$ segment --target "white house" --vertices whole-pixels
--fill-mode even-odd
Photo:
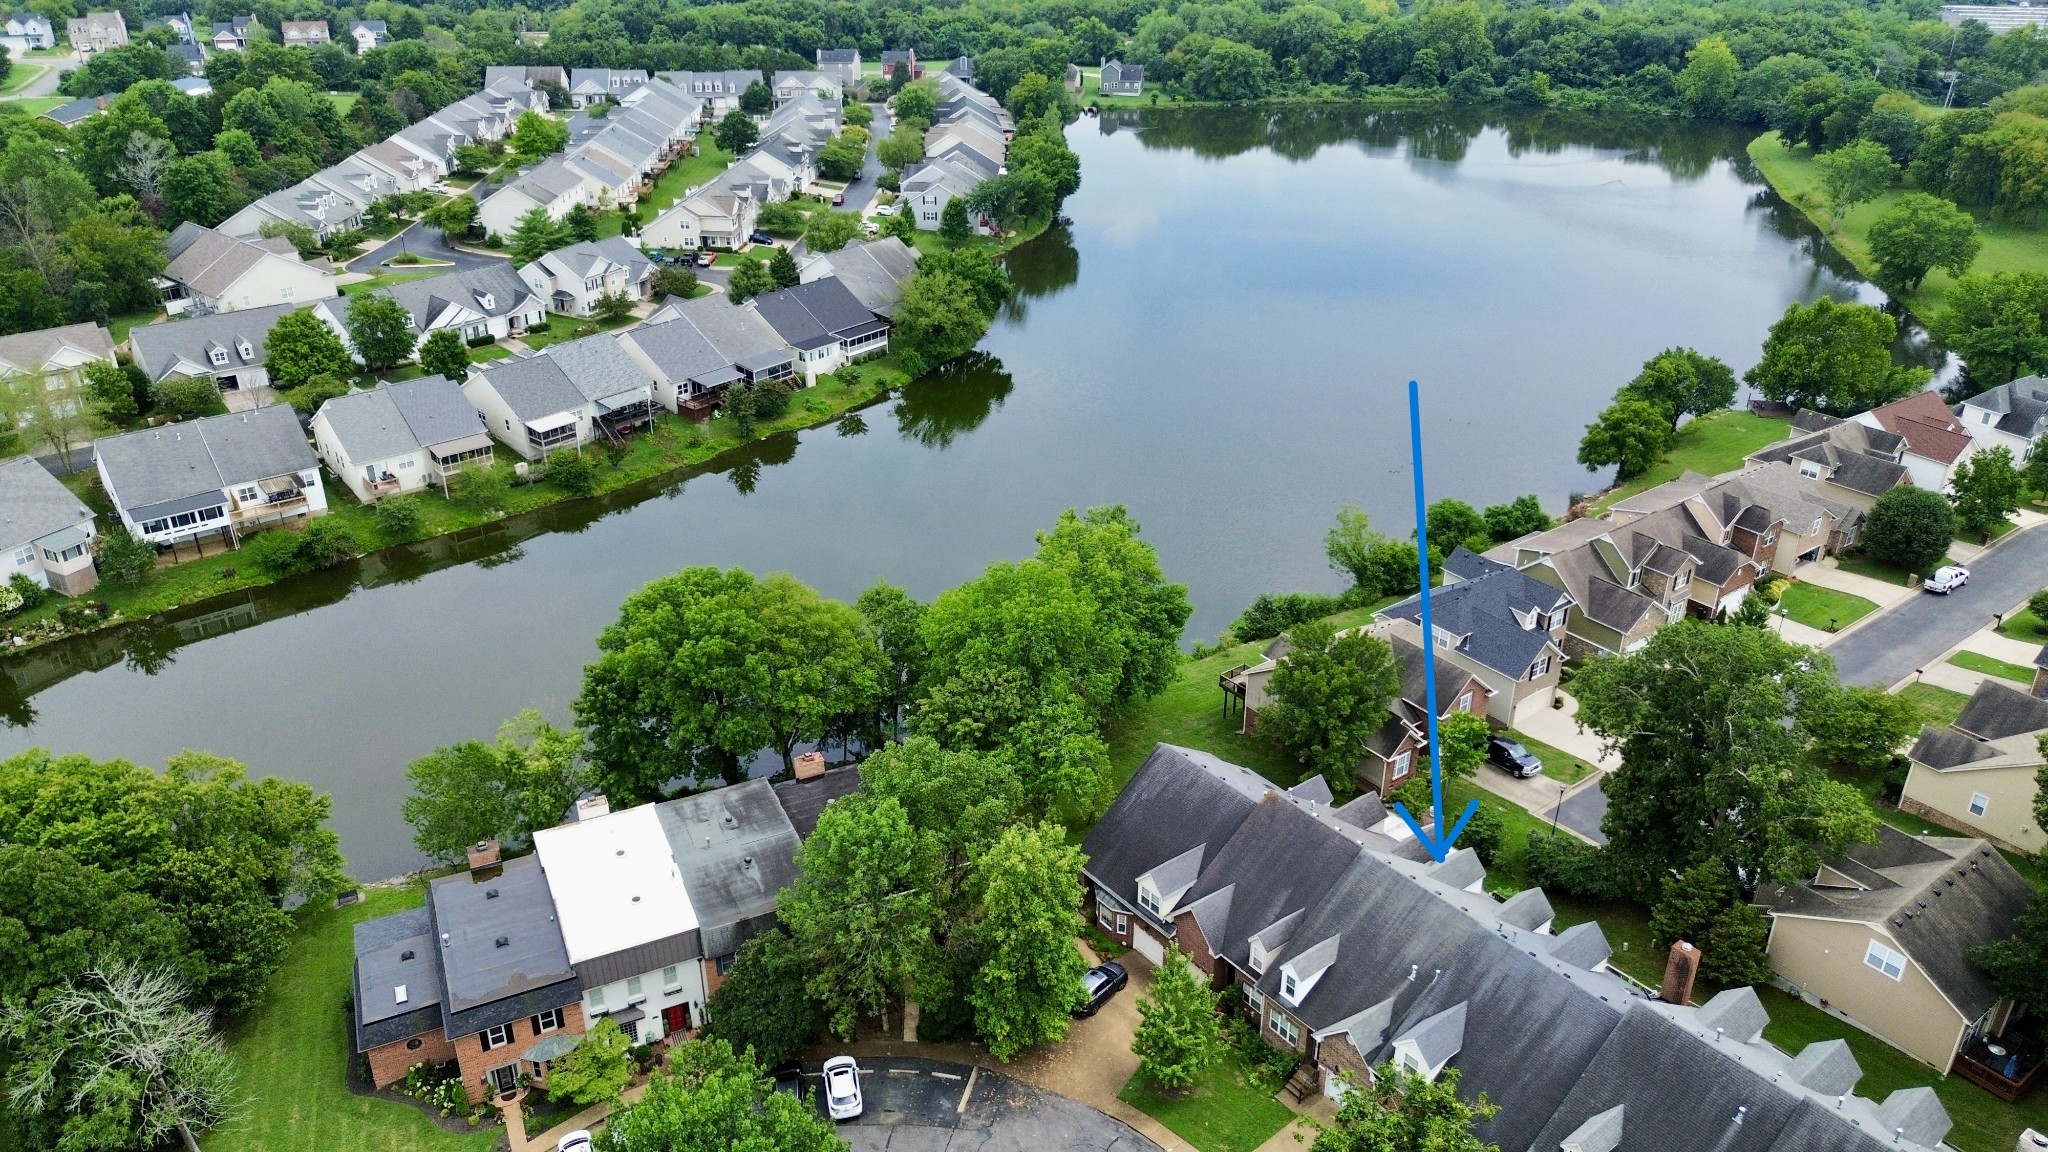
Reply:
[[[536,208],[544,209],[552,220],[562,220],[573,210],[595,201],[594,181],[561,157],[548,160],[496,189],[479,206],[477,219],[485,234],[509,238],[517,228],[521,219]]]
[[[115,362],[115,346],[108,328],[87,322],[0,337],[0,378],[19,376],[61,376],[68,382],[76,382],[83,365],[94,361]]]
[[[708,419],[732,383],[785,380],[796,374],[797,354],[751,304],[733,305],[722,293],[684,301],[672,300],[656,310],[647,323],[620,334],[619,344],[654,382],[654,397],[663,407],[694,419]]]
[[[325,401],[310,421],[316,454],[359,500],[367,504],[383,497],[446,484],[447,477],[462,470],[467,462],[481,460],[486,467],[494,450],[481,419],[456,382],[437,375],[375,387]]]
[[[349,33],[355,44],[359,55],[389,42],[388,22],[380,20],[356,20],[349,25]]]
[[[520,269],[520,275],[535,296],[546,302],[551,311],[573,316],[590,316],[599,297],[620,293],[638,302],[648,298],[654,265],[638,249],[620,236],[597,241],[572,244],[546,254]]]
[[[96,533],[93,513],[34,458],[25,456],[0,462],[0,583],[18,573],[44,587],[69,596],[83,595],[97,584],[92,545]]]
[[[1971,438],[1982,448],[2007,447],[2016,462],[2025,463],[2044,434],[2048,436],[2048,378],[2034,375],[1997,386],[1962,401],[1954,411]]]
[[[830,73],[846,88],[857,87],[862,81],[862,63],[860,51],[856,48],[818,49],[815,54],[819,71]]]
[[[693,250],[700,248],[734,249],[744,243],[753,230],[759,207],[750,188],[743,186],[736,189],[714,187],[705,189],[677,204],[642,229],[642,240],[649,245],[669,249]]]
[[[10,14],[5,18],[4,35],[0,35],[0,45],[5,47],[10,57],[17,59],[27,51],[51,49],[55,43],[54,29],[49,19],[40,13],[24,11]]]
[[[247,239],[261,238],[263,227],[272,221],[305,227],[320,241],[335,233],[360,227],[362,213],[372,198],[311,178],[290,188],[271,193],[252,202],[217,226],[216,230],[229,236]]]
[[[501,263],[397,284],[379,291],[404,307],[417,337],[422,340],[437,329],[453,329],[465,342],[507,338],[545,320],[545,305],[507,265]],[[356,296],[317,306],[321,316],[347,345],[347,311]]]
[[[94,458],[101,483],[129,533],[153,544],[167,545],[220,535],[237,544],[248,529],[326,514],[327,506],[319,475],[319,464],[290,406],[271,405],[249,410],[137,431],[99,440],[94,445]]]
[[[656,73],[657,77],[670,83],[684,92],[703,101],[706,118],[714,120],[738,108],[744,92],[754,83],[765,83],[764,73],[754,70],[727,70],[723,71],[668,71]]]
[[[845,364],[886,350],[892,323],[865,307],[838,278],[830,276],[760,295],[752,301],[757,312],[798,355],[798,366],[807,384]]]
[[[134,362],[154,383],[176,376],[212,378],[223,391],[254,389],[268,385],[265,344],[268,333],[279,317],[304,305],[281,304],[179,319],[161,324],[139,325],[130,332],[129,343]]]
[[[842,100],[846,83],[838,73],[824,69],[775,72],[771,83],[776,108],[780,108],[807,91],[823,100],[836,104]]]
[[[1897,435],[1903,441],[1899,462],[1906,467],[1913,486],[1946,493],[1957,467],[1977,450],[1978,443],[1938,393],[1924,391],[1851,417],[1857,423]]]
[[[522,360],[502,361],[471,376],[462,389],[493,437],[528,459],[540,459],[553,452],[601,439],[616,439],[624,432],[653,418],[653,382],[608,333],[549,346],[542,354]]]
[[[981,182],[973,170],[950,157],[928,162],[902,177],[898,210],[911,212],[916,225],[920,230],[935,231],[941,226],[944,209],[951,199],[969,195]],[[991,229],[986,218],[974,221],[977,231],[987,232]]]
[[[704,102],[665,80],[654,79],[624,94],[619,101],[622,108],[636,110],[653,117],[665,133],[667,143],[672,150],[695,138],[702,124]]]
[[[578,68],[570,70],[568,88],[572,108],[580,109],[594,104],[617,99],[650,79],[645,70],[630,69]]]
[[[338,290],[331,264],[323,258],[308,263],[286,237],[252,240],[231,237],[187,220],[171,233],[166,242],[171,258],[158,282],[169,315],[200,315],[287,303],[303,303],[335,296]]]

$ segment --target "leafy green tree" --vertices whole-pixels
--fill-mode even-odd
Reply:
[[[861,219],[856,213],[821,211],[812,214],[804,232],[805,242],[813,251],[824,252],[836,251],[843,248],[860,233]]]
[[[1123,505],[1090,508],[1084,513],[1065,509],[1051,531],[1038,534],[1037,559],[1062,572],[1094,602],[1098,641],[1118,654],[1112,671],[1117,677],[1104,710],[1105,716],[1163,691],[1173,683],[1182,663],[1178,642],[1192,610],[1185,585],[1166,581],[1152,546],[1139,538],[1140,526]]]
[[[922,159],[925,153],[924,139],[921,133],[908,127],[899,127],[876,145],[878,160],[887,168],[900,171]]]
[[[777,288],[795,287],[800,281],[800,272],[789,249],[777,246],[768,263],[768,270]]]
[[[1947,499],[1935,491],[1904,485],[1887,491],[1876,500],[1866,520],[1863,538],[1865,551],[1874,559],[1917,574],[1928,574],[1944,562],[1956,532],[1955,511]]]
[[[442,747],[413,761],[406,770],[412,793],[401,804],[401,814],[414,830],[414,845],[429,858],[441,861],[461,860],[468,846],[490,838],[517,847],[529,844],[535,831],[559,824],[589,782],[581,762],[582,734],[557,729],[534,710],[526,710],[500,727],[495,745],[472,740]]]
[[[1826,762],[1873,770],[1886,767],[1920,726],[1920,714],[1909,699],[1872,687],[1844,687],[1808,702],[1802,719],[1814,738],[1813,751]]]
[[[766,292],[775,290],[776,286],[772,273],[763,262],[748,260],[735,265],[728,279],[727,293],[729,301],[736,304]]]
[[[508,251],[514,267],[522,267],[557,249],[574,242],[567,223],[552,217],[544,207],[535,207],[521,217],[509,241]]]
[[[1719,35],[1699,40],[1688,52],[1686,66],[1679,72],[1676,81],[1681,109],[1686,116],[1699,119],[1725,119],[1734,111],[1741,66],[1726,40]]]
[[[2027,488],[2031,492],[2036,502],[2048,502],[2048,451],[2036,449],[2030,456],[2026,468],[2021,472]]]
[[[152,387],[153,405],[159,412],[182,419],[225,412],[218,385],[208,376],[171,376],[157,382]]]
[[[1370,1083],[1353,1083],[1332,1124],[1320,1130],[1309,1152],[1494,1152],[1496,1146],[1482,1142],[1473,1132],[1474,1122],[1491,1119],[1498,1111],[1483,1092],[1469,1104],[1458,1093],[1460,1070],[1448,1067],[1435,1081],[1390,1062],[1376,1069]]]
[[[1336,793],[1350,794],[1366,739],[1387,722],[1387,706],[1400,687],[1400,668],[1389,645],[1358,628],[1339,636],[1327,622],[1314,621],[1299,626],[1292,632],[1293,647],[1273,673],[1267,689],[1273,701],[1260,717],[1260,730],[1317,773],[1324,775]]]
[[[1082,896],[1078,877],[1085,860],[1078,849],[1068,844],[1061,824],[1011,826],[974,865],[974,885],[981,891],[985,910],[974,931],[982,952],[972,991],[976,1029],[993,1056],[1006,1062],[1028,1046],[1057,1042],[1065,1038],[1073,1009],[1083,1000],[1082,977],[1087,967],[1074,942],[1083,925],[1077,912]]]
[[[1681,420],[1689,416],[1695,417],[1726,408],[1732,403],[1737,391],[1737,381],[1731,369],[1721,361],[1688,348],[1678,347],[1664,350],[1646,362],[1637,376],[1622,388],[1621,395],[1643,400],[1668,413],[1671,428],[1675,433]]]
[[[1440,554],[1448,554],[1460,546],[1479,552],[1490,546],[1491,540],[1482,515],[1468,503],[1447,497],[1428,506],[1426,515],[1429,543]]]
[[[1734,986],[1769,982],[1771,973],[1765,947],[1768,936],[1767,921],[1761,934],[1754,931],[1755,923],[1764,921],[1761,913],[1743,903],[1740,889],[1724,867],[1712,860],[1702,862],[1684,873],[1665,877],[1661,897],[1653,912],[1650,926],[1654,941],[1665,948],[1683,939],[1702,950],[1701,974],[1716,983]]]
[[[858,177],[865,165],[869,138],[865,130],[849,125],[819,150],[817,161],[820,175],[829,180],[851,181]]]
[[[1969,382],[1978,388],[1992,387],[2031,373],[2048,370],[2048,275],[2028,271],[1964,275],[1946,291],[1944,308],[1932,318],[1929,326],[1934,336],[1964,359]]]
[[[655,1073],[639,1100],[612,1115],[598,1139],[601,1152],[732,1152],[738,1150],[785,1152],[846,1152],[849,1146],[814,1104],[773,1090],[762,1063],[750,1054],[738,1053],[722,1039],[688,1042],[670,1050],[669,1071]]]
[[[1853,786],[1832,780],[1808,754],[1807,708],[1836,689],[1830,660],[1811,649],[1786,643],[1770,632],[1683,620],[1658,631],[1641,650],[1588,664],[1574,681],[1582,722],[1622,757],[1622,766],[1603,784],[1610,806],[1602,827],[1610,842],[1602,851],[1626,880],[1640,886],[1711,860],[1740,885],[1803,877],[1847,844],[1874,838],[1875,818]]]
[[[925,79],[913,82],[896,93],[892,100],[893,109],[899,123],[918,122],[928,126],[934,121],[937,109],[937,89],[935,80]]]
[[[773,109],[773,92],[765,79],[757,78],[742,91],[739,108],[752,115],[765,115]]]
[[[668,297],[691,299],[697,292],[699,279],[695,271],[689,268],[675,265],[663,265],[654,272],[651,287],[656,300]]]
[[[568,125],[530,109],[521,113],[517,119],[510,137],[511,148],[522,160],[531,161],[538,160],[563,149],[567,145],[569,134]]]
[[[603,293],[593,304],[593,313],[601,320],[613,323],[623,322],[632,316],[635,305],[634,299],[622,291]]]
[[[346,324],[356,355],[373,371],[386,369],[412,357],[417,337],[406,309],[390,296],[381,294],[350,297]]]
[[[1588,425],[1580,445],[1577,460],[1591,471],[1610,465],[1616,466],[1616,482],[1625,482],[1644,474],[1661,458],[1671,439],[1671,424],[1661,408],[1624,390],[1593,424]]]
[[[1772,327],[1765,341],[1761,359],[1743,377],[1769,400],[1841,416],[1864,411],[1911,393],[1927,380],[1927,370],[1894,365],[1890,349],[1897,332],[1893,318],[1874,306],[1838,303],[1822,296],[1806,306],[1794,302]]]
[[[1830,228],[1837,231],[1845,214],[1856,205],[1873,200],[1898,180],[1900,171],[1885,146],[1873,140],[1859,140],[1816,157],[1815,164],[1821,175],[1821,184],[1830,206]]]
[[[906,285],[894,316],[890,342],[891,349],[906,372],[913,376],[922,375],[970,351],[986,332],[994,313],[982,309],[965,283],[947,272],[920,269]]]
[[[420,535],[424,525],[424,515],[418,497],[413,495],[392,495],[379,500],[372,506],[372,514],[384,539],[397,544],[415,539]]]
[[[1539,498],[1533,494],[1525,494],[1506,504],[1490,505],[1482,513],[1489,535],[1494,543],[1504,543],[1532,533],[1548,530],[1552,525],[1551,517],[1543,510]]]
[[[128,590],[140,589],[154,575],[157,555],[154,547],[123,529],[101,534],[97,563],[101,577],[113,587]]]
[[[753,118],[743,110],[735,109],[718,121],[713,134],[714,141],[721,150],[736,156],[752,148],[758,139],[758,128]]]
[[[82,864],[67,851],[22,845],[0,846],[0,1001],[37,1003],[51,991],[79,978],[103,960],[117,960],[168,972],[190,985],[204,979],[205,967],[192,951],[184,927],[134,886],[125,874]]]
[[[1486,761],[1492,729],[1482,714],[1459,711],[1441,718],[1438,725],[1439,761],[1445,779],[1469,778]],[[1451,702],[1439,700],[1439,708],[1449,707]]]
[[[469,234],[474,228],[477,217],[478,203],[474,198],[464,194],[458,194],[441,201],[425,211],[421,217],[422,223],[441,230],[449,236],[460,237]]]
[[[602,1103],[617,1104],[623,1091],[633,1080],[634,1066],[631,1055],[632,1041],[615,1021],[605,1015],[579,1038],[575,1047],[549,1063],[547,1084],[551,1096],[568,1099],[583,1105]]]
[[[469,352],[458,331],[453,328],[440,328],[430,333],[419,347],[418,360],[423,371],[431,375],[441,375],[459,384],[466,379],[470,361]]]
[[[809,967],[788,933],[777,927],[749,941],[740,948],[726,975],[706,1002],[707,1037],[724,1041],[741,1051],[749,1051],[765,1065],[778,1065],[818,1039],[824,1019],[805,988]]]
[[[1337,512],[1336,523],[1325,536],[1326,555],[1332,568],[1350,575],[1356,587],[1374,598],[1384,594],[1376,580],[1378,574],[1373,563],[1374,552],[1389,542],[1386,537],[1372,528],[1367,513],[1354,505],[1343,505]]]
[[[2010,448],[1999,446],[1972,454],[1954,469],[1950,483],[1957,524],[1962,528],[1988,539],[1991,532],[2005,523],[2019,507],[2024,485],[2020,472],[2015,468]]]
[[[888,664],[879,705],[888,738],[900,738],[904,713],[920,696],[929,655],[921,630],[925,607],[900,588],[881,581],[861,594],[854,604],[868,625]]]
[[[961,244],[974,236],[974,228],[969,216],[965,199],[958,196],[948,199],[941,213],[939,237],[950,244]]]
[[[779,893],[776,912],[796,943],[809,972],[805,986],[835,1035],[848,1040],[861,1020],[880,1018],[886,1033],[890,1009],[929,944],[935,912],[928,853],[920,851],[920,839],[900,802],[857,792],[828,806],[797,855],[798,879]]]
[[[1142,1020],[1134,1033],[1132,1051],[1139,1057],[1140,1073],[1162,1094],[1183,1094],[1203,1070],[1212,1065],[1222,1052],[1216,995],[1175,944],[1170,946],[1164,962],[1155,971],[1152,987],[1136,1004]]]
[[[86,401],[93,414],[107,424],[118,426],[134,419],[139,413],[134,387],[123,369],[110,361],[94,360],[84,365],[81,371]]]
[[[1919,192],[1906,192],[1872,224],[1867,237],[1870,251],[1879,264],[1881,281],[1907,295],[1917,290],[1929,271],[1938,267],[1959,278],[1971,266],[1981,246],[1974,219],[1950,202]]]

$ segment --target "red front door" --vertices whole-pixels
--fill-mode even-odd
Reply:
[[[665,1034],[687,1033],[690,1029],[689,1008],[687,1004],[679,1004],[666,1007],[662,1013]]]

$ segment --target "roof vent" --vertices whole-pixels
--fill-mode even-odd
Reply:
[[[737,818],[729,811],[723,814],[721,818],[721,826],[727,829],[736,829],[739,825]]]
[[[741,862],[741,866],[743,870],[752,870],[754,866],[754,859],[750,854],[742,857]]]
[[[441,935],[441,942],[443,947],[449,946],[450,942],[450,938],[449,933],[443,932]]]
[[[416,955],[414,950],[407,949],[402,952],[400,958],[401,962],[414,960]]]
[[[638,903],[641,901],[641,897],[638,895],[634,895],[630,898],[632,903]]]
[[[625,854],[625,852],[622,848],[615,851],[615,856],[619,857],[623,857]]]
[[[495,888],[486,889],[485,895],[487,900],[499,898],[499,890]]]
[[[510,942],[509,936],[497,936],[494,941],[494,946],[498,948],[508,947]]]

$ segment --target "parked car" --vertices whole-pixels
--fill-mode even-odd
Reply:
[[[591,1152],[593,1145],[593,1138],[589,1131],[579,1129],[566,1134],[558,1141],[557,1152]]]
[[[835,1121],[857,1118],[864,1111],[857,1062],[852,1056],[836,1056],[824,1062],[823,1071],[828,1117]]]
[[[1928,592],[1946,595],[1966,585],[1971,574],[1966,567],[1951,565],[1937,569],[1923,584],[1923,589]]]
[[[832,206],[837,207],[843,206],[846,199],[845,191],[840,191],[835,193],[831,199]]]
[[[1123,966],[1114,962],[1106,962],[1088,970],[1084,975],[1083,985],[1087,998],[1082,1007],[1076,1010],[1075,1014],[1082,1017],[1093,1016],[1116,992],[1128,985],[1128,974]]]
[[[749,241],[754,244],[773,244],[772,238],[764,232],[757,230],[750,234]]]
[[[878,205],[873,211],[873,215],[883,217],[892,216],[897,213],[897,206],[893,203]]]
[[[1488,739],[1488,758],[1490,762],[1509,774],[1518,778],[1530,778],[1542,773],[1543,763],[1519,742],[1505,737],[1495,736]]]
[[[436,195],[449,196],[456,194],[456,189],[442,182],[434,182],[425,186],[425,190]]]
[[[804,1098],[805,1091],[804,1074],[800,1062],[792,1060],[777,1066],[769,1072],[774,1091],[790,1095],[800,1100]]]
[[[867,220],[862,222],[862,230],[865,235],[870,238],[876,237],[879,233],[879,227],[873,220]]]
[[[701,267],[710,267],[714,265],[716,260],[716,253],[708,249],[699,251],[696,257],[696,263]]]

